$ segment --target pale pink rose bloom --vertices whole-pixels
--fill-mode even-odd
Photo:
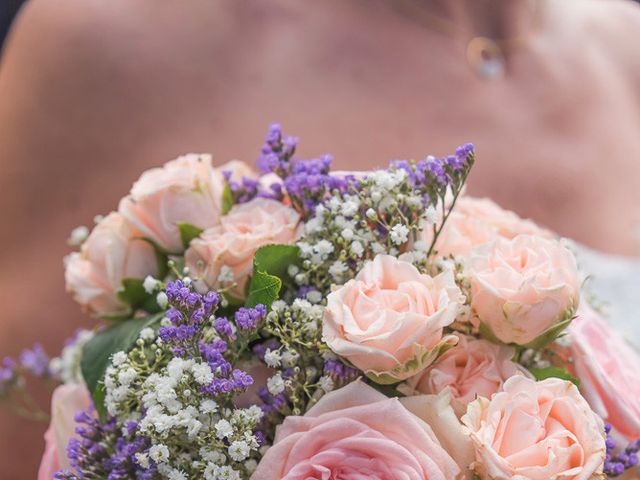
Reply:
[[[640,370],[640,357],[618,332],[610,328],[602,318],[586,304],[579,309],[577,318],[573,321],[568,330],[570,341],[570,350],[575,372],[581,382],[581,391],[594,410],[614,427],[616,431],[632,440],[640,439]]]
[[[448,388],[451,392],[452,405],[457,415],[461,415],[466,411],[467,405],[479,395],[488,398],[502,389],[503,382],[515,374],[524,374],[524,369],[512,361],[515,351],[512,347],[497,345],[483,339],[459,335],[458,344],[446,352],[429,368],[408,380],[404,391],[408,393],[438,394]]]
[[[298,235],[299,213],[277,201],[263,198],[256,198],[247,203],[235,205],[227,215],[221,217],[221,224],[202,233],[199,238],[193,240],[185,255],[186,264],[195,280],[196,287],[202,291],[220,286],[220,276],[224,266],[232,276],[232,280],[236,285],[229,293],[242,300],[245,296],[245,286],[253,268],[253,256],[260,247],[270,244],[289,244],[294,242]]]
[[[559,324],[571,320],[567,316],[578,307],[580,283],[576,261],[571,251],[558,241],[530,235],[519,235],[511,240],[501,238],[473,249],[470,253],[467,267],[471,288],[472,322],[479,322],[490,329],[492,334],[502,342],[526,345]]]
[[[100,315],[112,315],[126,313],[128,306],[118,298],[117,294],[122,285],[122,280],[128,278],[142,279],[149,275],[156,275],[158,271],[158,263],[153,247],[147,242],[140,239],[136,233],[120,214],[113,212],[100,221],[83,244],[79,252],[72,253],[66,260],[65,271],[66,288],[73,296],[75,300],[90,311]]]
[[[327,300],[327,307],[323,320],[323,337],[333,352],[346,359],[379,383],[391,383],[411,377],[431,364],[443,350],[455,344],[458,338],[454,335],[443,335],[443,329],[454,321],[464,297],[456,285],[451,272],[444,272],[435,277],[421,274],[412,264],[387,255],[379,255],[372,261],[367,262],[357,276],[330,294]]]
[[[51,423],[45,434],[45,451],[38,472],[37,480],[50,480],[58,470],[70,468],[66,452],[68,443],[75,436],[75,415],[80,412],[89,408],[90,402],[89,393],[84,385],[61,385],[56,388],[52,396],[51,413]]]
[[[573,383],[556,378],[550,378],[539,382],[523,376],[517,375],[505,381],[502,392],[495,394],[491,400],[481,397],[469,404],[467,413],[462,417],[462,421],[467,427],[475,447],[476,457],[475,469],[484,480],[588,480],[602,471],[605,454],[604,432],[602,420],[594,413]]]
[[[224,186],[224,180],[220,169],[216,170],[212,166],[211,156],[204,154],[189,154],[166,163],[163,167],[146,170],[134,184],[129,195],[122,199],[119,206],[119,211],[134,227],[164,250],[173,253],[183,253],[184,248],[178,225],[183,222],[203,229],[219,224]],[[237,164],[232,164],[231,169],[237,168]]]
[[[398,398],[389,398],[357,380],[343,388],[326,395],[303,416],[289,416],[277,430],[274,444],[265,454],[251,478],[255,480],[288,480],[341,478],[366,479],[382,479],[403,478],[409,480],[451,480],[460,475],[460,469],[440,444],[433,431],[424,421],[404,408]]]
[[[464,196],[459,198],[442,231],[435,246],[437,253],[442,256],[467,256],[473,247],[492,241],[499,237],[511,239],[520,234],[531,234],[540,236],[551,237],[551,233],[541,228],[531,221],[521,218],[513,212],[502,208],[489,199]],[[423,239],[429,246],[433,238],[433,231],[431,226],[423,226]],[[438,222],[442,221],[439,213]]]

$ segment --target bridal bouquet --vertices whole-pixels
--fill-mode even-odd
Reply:
[[[302,480],[421,479],[601,479],[634,473],[640,446],[640,383],[638,355],[607,325],[581,292],[581,274],[566,242],[488,201],[465,196],[462,189],[475,159],[472,145],[460,146],[452,156],[415,161],[395,160],[385,169],[366,172],[333,172],[329,155],[306,161],[295,156],[297,139],[282,135],[279,125],[271,126],[257,163],[260,174],[238,161],[214,169],[210,155],[187,155],[143,173],[114,212],[97,219],[94,229],[76,228],[70,240],[81,248],[65,259],[67,289],[78,302],[101,321],[92,331],[80,331],[52,361],[39,346],[25,351],[18,360],[6,358],[0,371],[0,396],[27,415],[43,417],[23,394],[26,372],[57,382],[39,479]]]

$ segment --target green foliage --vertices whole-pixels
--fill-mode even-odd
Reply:
[[[118,292],[118,298],[129,305],[131,309],[130,313],[140,309],[142,309],[149,313],[156,313],[161,310],[157,303],[154,295],[148,294],[144,288],[142,279],[132,278],[123,278],[121,288]]]
[[[222,214],[225,215],[231,210],[234,204],[234,200],[233,195],[228,183],[226,183],[223,191],[222,198]]]
[[[569,381],[573,383],[578,387],[580,387],[580,381],[575,377],[569,373],[565,368],[553,367],[539,368],[534,368],[528,369],[537,380],[543,380],[547,378],[558,378]]]
[[[104,405],[104,391],[101,382],[111,361],[111,356],[118,351],[128,352],[135,344],[141,330],[147,327],[155,327],[160,321],[162,314],[157,314],[153,316],[131,319],[114,324],[101,330],[89,341],[84,345],[81,362],[81,369],[83,377],[92,396],[98,414],[103,418],[106,412]]]
[[[287,272],[290,265],[298,265],[300,260],[300,252],[298,247],[290,245],[280,245],[274,244],[262,247],[258,249],[254,257],[254,267],[252,276],[245,305],[252,308],[258,304],[263,304],[268,307],[278,298],[283,285],[291,282]]]
[[[185,249],[189,247],[191,241],[199,236],[203,232],[202,228],[186,223],[178,223],[177,226],[179,230],[182,242]]]
[[[574,317],[574,310],[570,310],[566,318],[547,330],[542,334],[531,342],[523,346],[523,347],[538,350],[542,348],[557,338],[564,329],[570,324]]]

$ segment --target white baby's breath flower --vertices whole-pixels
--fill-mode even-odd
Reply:
[[[279,351],[275,350],[267,349],[264,356],[265,363],[272,368],[276,368],[280,366],[281,358]]]
[[[285,383],[281,375],[278,373],[267,380],[267,388],[270,394],[275,396],[283,392],[285,388]]]
[[[385,247],[381,244],[377,242],[375,242],[371,244],[371,248],[374,254],[376,254],[376,255],[385,253],[386,251]]]
[[[317,290],[310,290],[306,295],[307,300],[312,303],[320,303],[322,300],[322,293]]]
[[[112,357],[112,364],[117,367],[121,365],[127,361],[127,356],[125,352],[124,351],[121,351],[114,353]]]
[[[433,205],[431,205],[426,209],[425,214],[425,222],[430,225],[434,225],[437,221],[438,219],[438,215],[436,210]]]
[[[348,269],[347,265],[344,262],[340,261],[336,261],[334,262],[333,262],[328,271],[331,276],[336,280],[340,280],[342,276]]]
[[[192,366],[191,370],[196,381],[198,383],[201,385],[206,385],[210,384],[214,377],[213,373],[210,366],[206,363],[197,363]]]
[[[222,440],[223,439],[232,436],[234,431],[232,425],[226,420],[222,419],[217,422],[214,427],[215,429],[217,438]]]
[[[350,228],[346,228],[342,230],[341,235],[345,240],[350,241],[352,238],[353,240],[354,232]]]
[[[72,230],[69,237],[67,241],[68,245],[73,246],[79,246],[86,240],[89,235],[89,229],[85,226],[78,226]]]
[[[364,248],[361,242],[356,240],[351,243],[350,248],[351,253],[352,253],[358,257],[362,256],[364,252]]]
[[[200,411],[205,414],[209,414],[216,413],[218,408],[217,402],[211,399],[205,399],[200,402]]]
[[[359,208],[359,203],[357,200],[353,199],[347,199],[343,204],[341,210],[342,214],[347,217],[353,217],[357,212]]]
[[[293,367],[296,363],[299,358],[299,354],[295,351],[291,350],[285,350],[282,354],[281,359],[282,357],[282,364],[286,367]]]
[[[294,264],[288,265],[287,272],[290,277],[295,277],[295,275],[299,273],[300,270],[298,266]]]
[[[148,327],[146,328],[145,328],[140,331],[139,338],[140,338],[145,341],[150,341],[154,339],[155,337],[155,333],[153,329]]]
[[[151,294],[157,289],[160,283],[159,280],[155,279],[152,275],[147,275],[144,280],[143,283],[143,287],[146,292],[146,293]]]
[[[332,243],[327,240],[323,239],[322,239],[315,245],[314,249],[318,254],[323,255],[327,255],[333,252],[334,251],[334,247]]]
[[[118,376],[118,382],[122,385],[129,386],[137,376],[137,372],[133,368],[129,367],[119,371]]]
[[[220,284],[234,283],[234,275],[232,269],[226,265],[223,265],[220,269],[220,271],[217,280]]]
[[[390,235],[392,242],[397,245],[401,245],[407,242],[408,238],[409,231],[408,227],[401,223],[400,223],[391,228]]]
[[[246,442],[242,441],[234,441],[228,448],[229,455],[234,461],[239,462],[245,460],[249,456],[250,452],[250,447]]]
[[[160,308],[164,309],[167,307],[168,303],[168,298],[165,292],[162,291],[158,293],[156,297],[156,301],[160,307]]]
[[[135,454],[136,461],[142,468],[147,469],[148,469],[150,465],[149,461],[149,457],[148,453],[142,453],[140,452]]]
[[[168,472],[167,476],[168,480],[188,480],[188,478],[184,472],[180,470],[176,469],[172,469]]]
[[[158,444],[150,447],[149,451],[149,455],[152,460],[157,463],[166,463],[169,459],[169,450],[167,446],[162,444]]]

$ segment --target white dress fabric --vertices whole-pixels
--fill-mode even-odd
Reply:
[[[634,258],[602,253],[578,244],[572,244],[580,268],[583,273],[589,276],[586,286],[587,295],[592,294],[596,302],[603,307],[603,311],[612,326],[622,334],[635,348],[640,349],[640,258]]]

